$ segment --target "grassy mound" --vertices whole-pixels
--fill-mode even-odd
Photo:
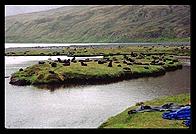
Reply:
[[[31,84],[41,84],[52,83],[56,82],[57,83],[66,82],[71,82],[71,80],[75,80],[78,79],[83,80],[98,79],[102,79],[107,78],[108,80],[114,78],[116,78],[124,76],[130,72],[123,71],[123,67],[126,67],[126,65],[121,65],[123,66],[119,68],[115,62],[111,68],[106,65],[108,64],[98,64],[94,62],[87,63],[88,66],[80,66],[80,63],[73,63],[69,66],[63,66],[63,64],[57,63],[57,67],[51,67],[51,66],[47,61],[46,64],[39,65],[39,64],[34,65],[30,67],[28,67],[22,71],[18,71],[11,76],[16,79],[29,81],[28,82]],[[130,67],[133,73],[129,75],[140,74],[150,74],[157,73],[161,70],[163,70],[163,68],[158,66],[149,66],[149,69],[145,69],[143,66],[139,65],[134,65]],[[48,71],[52,71],[55,73],[53,74],[52,74]]]
[[[149,112],[139,113],[130,115],[129,116],[127,112],[130,110],[137,108],[137,106],[134,106],[130,107],[124,111],[115,116],[110,118],[99,127],[100,128],[187,128],[186,126],[181,123],[184,121],[180,120],[171,120],[163,119],[162,116],[163,112]],[[162,105],[166,103],[173,102],[179,104],[185,105],[189,103],[190,101],[190,94],[181,94],[179,95],[173,96],[169,96],[156,99],[149,101],[144,102],[145,105],[149,105],[158,106]]]
[[[63,62],[53,61],[47,61],[43,64],[36,64],[32,66],[20,70],[12,74],[10,84],[19,85],[26,85],[49,84],[86,84],[107,83],[114,82],[122,80],[140,77],[155,76],[163,75],[168,70],[172,70],[179,69],[183,65],[176,60],[167,58],[166,62],[159,61],[155,64],[151,64],[152,60],[152,56],[148,56],[141,58],[137,59],[137,57],[131,58],[127,56],[110,56],[108,57],[110,60],[103,64],[98,64],[98,61],[90,61],[86,62],[87,66],[81,66],[81,63],[79,61],[71,62],[67,67]],[[113,62],[111,67],[108,67],[109,63],[112,58]],[[129,60],[133,60],[135,62],[125,61],[125,59]],[[164,63],[163,65],[159,65],[159,63]]]

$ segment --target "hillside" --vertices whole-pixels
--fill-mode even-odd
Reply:
[[[146,5],[142,6],[136,5],[131,6],[125,5],[123,6],[68,6],[50,10],[46,11],[11,16],[5,17],[6,25],[5,29],[6,35],[6,42],[20,43],[21,42],[28,43],[26,42],[37,43],[48,43],[87,42],[128,42],[141,40],[142,41],[147,41],[153,39],[168,39],[175,38],[173,39],[190,38],[190,7],[181,5],[177,6],[154,6]]]

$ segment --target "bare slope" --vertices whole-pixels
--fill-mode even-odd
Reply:
[[[136,5],[132,6],[125,5],[123,6],[75,6],[63,7],[46,11],[12,16],[6,17],[6,42],[64,42],[128,42],[136,40],[144,40],[162,38],[185,38],[190,37],[190,7],[181,5],[177,6],[151,6],[147,5],[143,6]]]

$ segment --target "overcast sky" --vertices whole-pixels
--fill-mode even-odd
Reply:
[[[64,6],[65,5],[53,5],[55,6],[47,5],[34,5],[36,6],[30,5],[27,6],[23,5],[6,5],[5,8],[5,16],[15,15],[18,14],[27,13],[41,11],[52,9]]]

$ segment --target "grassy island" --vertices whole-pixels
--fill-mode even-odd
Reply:
[[[163,112],[147,112],[128,115],[128,111],[137,108],[137,106],[134,106],[130,107],[124,111],[113,117],[111,117],[98,128],[188,128],[183,124],[181,123],[184,121],[180,120],[171,120],[163,119],[162,116]],[[174,96],[168,96],[159,98],[149,101],[144,102],[145,105],[158,106],[168,103],[173,102],[181,105],[185,105],[189,103],[190,101],[190,94],[186,93],[188,94],[182,94]]]
[[[78,60],[74,57],[68,60],[64,59],[52,60],[40,61],[36,64],[32,66],[22,69],[22,68],[18,71],[12,74],[10,81],[10,84],[17,85],[29,85],[52,84],[85,84],[109,83],[113,82],[140,77],[143,77],[165,75],[166,71],[174,70],[182,68],[182,64],[172,55],[167,54],[163,53],[161,48],[161,52],[151,53],[144,53],[144,48],[142,47],[141,51],[133,52],[133,51],[126,54],[121,51],[121,53],[117,53],[113,55],[104,53],[104,57],[101,59],[92,60],[90,59]],[[109,52],[114,52],[111,48]],[[149,49],[147,46],[145,49]],[[123,50],[127,50],[124,47]],[[168,49],[167,47],[164,48]],[[152,49],[154,48],[150,47]]]

